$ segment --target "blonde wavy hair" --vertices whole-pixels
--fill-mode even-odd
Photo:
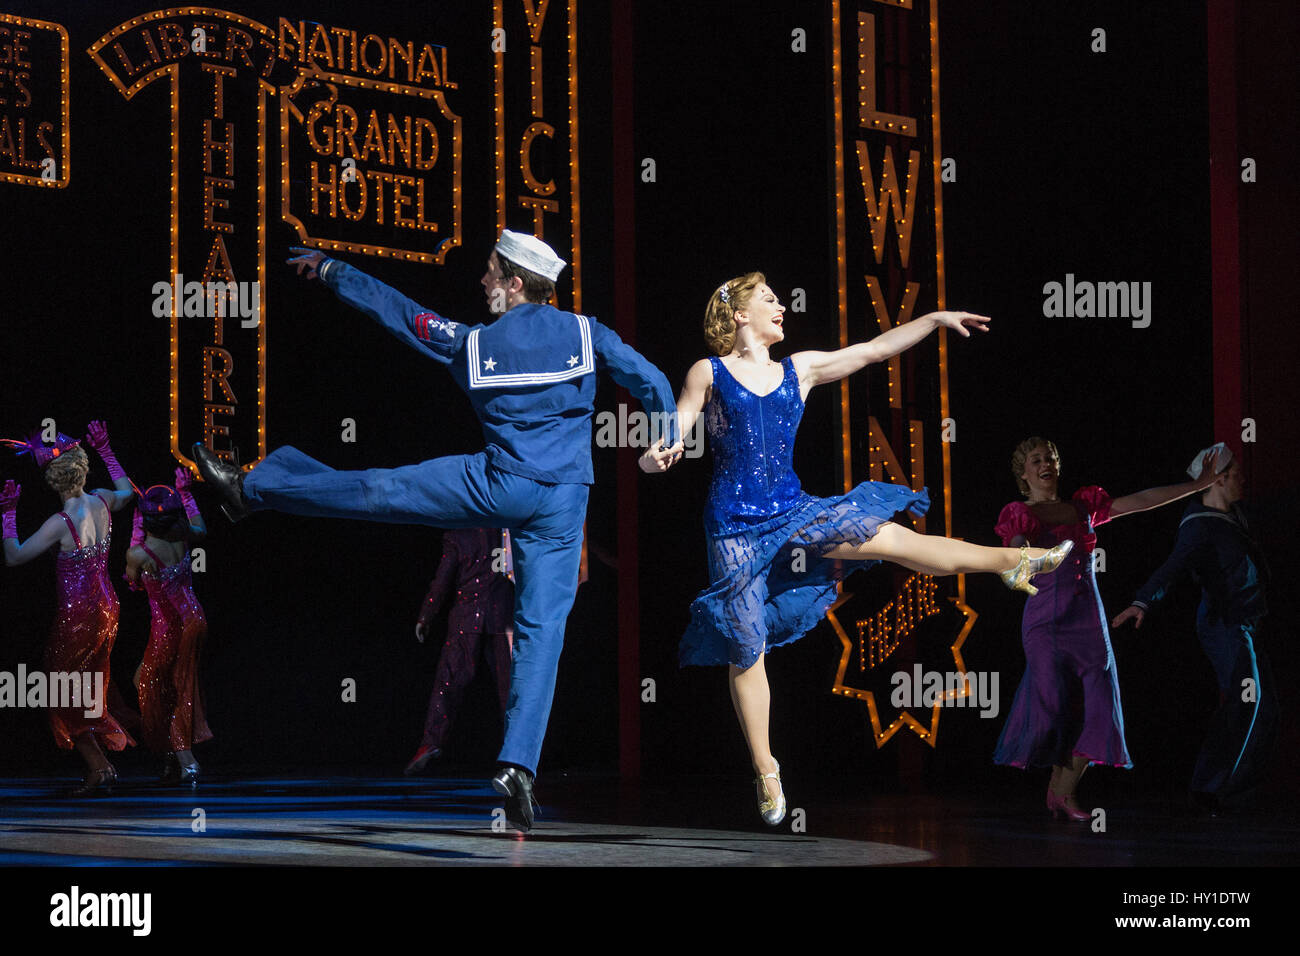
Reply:
[[[703,328],[706,343],[718,356],[726,356],[733,350],[737,332],[735,313],[747,308],[752,294],[766,281],[763,272],[751,272],[742,276],[728,280],[714,291],[707,304]],[[724,292],[728,298],[724,301],[722,297]]]
[[[1057,461],[1058,476],[1061,472],[1060,457],[1054,442],[1041,437],[1035,436],[1025,439],[1016,446],[1011,459],[1011,470],[1022,495],[1028,496],[1030,489],[1027,483],[1022,476],[1028,456],[1036,448],[1044,446]]]
[[[45,467],[43,474],[44,480],[57,493],[75,492],[84,486],[88,473],[89,463],[88,454],[78,445],[62,453]]]

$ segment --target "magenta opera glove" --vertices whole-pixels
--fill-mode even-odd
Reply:
[[[87,443],[98,452],[114,482],[126,478],[126,473],[117,460],[110,446],[106,425],[101,421],[91,421],[88,426]]]
[[[16,506],[21,494],[21,486],[11,480],[7,480],[0,494],[0,513],[2,513],[2,532],[3,538],[17,538]]]
[[[109,441],[106,426],[103,421],[95,420],[88,423],[88,433],[85,441],[94,449],[102,454],[104,449],[108,449]]]
[[[191,493],[192,479],[189,471],[182,467],[177,467],[175,471],[175,488],[180,498],[187,517],[192,524],[202,516],[194,498]]]

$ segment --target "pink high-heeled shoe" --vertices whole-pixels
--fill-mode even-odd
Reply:
[[[1054,819],[1061,815],[1073,822],[1084,822],[1090,820],[1090,814],[1082,810],[1069,807],[1066,803],[1066,798],[1058,795],[1049,789],[1047,796],[1047,807],[1052,813]]]

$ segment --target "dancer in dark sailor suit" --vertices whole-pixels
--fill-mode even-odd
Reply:
[[[267,509],[297,514],[428,525],[441,528],[498,527],[510,529],[516,578],[515,643],[504,741],[493,786],[506,798],[507,819],[518,829],[529,830],[534,820],[532,788],[552,699],[566,622],[577,588],[585,511],[593,477],[590,449],[596,371],[604,371],[638,398],[665,432],[652,428],[653,441],[677,439],[674,395],[665,376],[598,321],[547,305],[564,264],[542,240],[505,230],[490,256],[482,282],[490,309],[501,316],[491,324],[468,326],[442,317],[349,265],[302,248],[290,262],[309,278],[319,277],[340,299],[370,316],[404,342],[441,363],[465,392],[483,427],[487,448],[478,454],[443,457],[393,469],[335,471],[290,446],[279,448],[246,474],[199,444],[193,449],[202,474],[223,496],[226,515],[235,521],[249,511]]]

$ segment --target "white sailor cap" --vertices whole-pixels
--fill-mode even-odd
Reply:
[[[1198,453],[1191,464],[1187,469],[1187,474],[1193,479],[1198,479],[1201,475],[1206,461],[1211,453],[1217,451],[1219,456],[1216,466],[1216,475],[1225,472],[1231,465],[1234,457],[1231,450],[1222,441],[1205,449]]]
[[[531,235],[504,230],[495,248],[498,255],[521,267],[555,282],[566,265],[565,261],[559,258],[549,245]]]

